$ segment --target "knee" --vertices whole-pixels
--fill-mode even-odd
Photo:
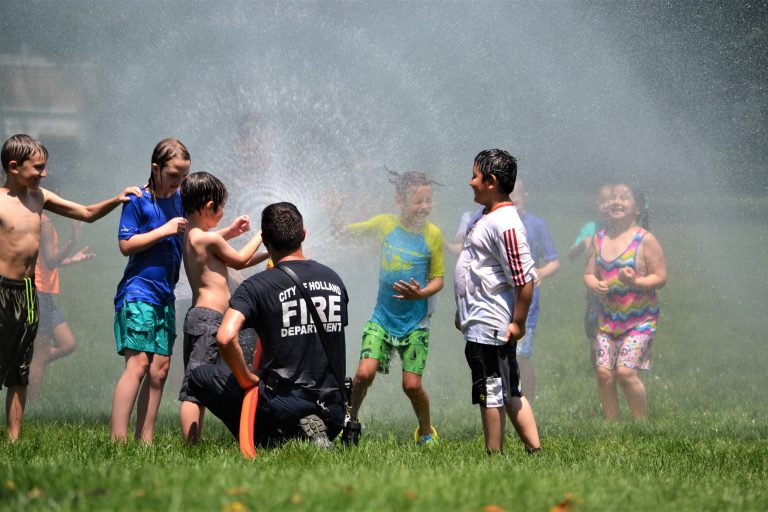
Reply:
[[[419,396],[424,392],[422,383],[420,379],[404,379],[402,384],[402,388],[405,394],[410,397],[414,397]]]
[[[636,370],[630,368],[620,367],[617,370],[617,377],[618,381],[622,384],[633,384],[639,381],[639,377]]]
[[[615,384],[616,380],[616,375],[613,371],[606,368],[600,367],[596,369],[596,376],[598,384],[602,386],[606,386]]]
[[[373,383],[376,374],[375,370],[373,371],[361,369],[358,369],[354,377],[354,381],[357,385],[361,385],[367,388]]]

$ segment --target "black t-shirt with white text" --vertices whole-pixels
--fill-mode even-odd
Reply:
[[[254,327],[262,341],[262,369],[276,372],[283,379],[300,387],[323,395],[339,389],[320,340],[315,331],[314,322],[302,296],[292,279],[278,268],[272,268],[251,276],[239,286],[230,299],[230,307],[242,313],[246,318],[244,327]],[[333,357],[342,377],[346,375],[345,360],[345,337],[344,328],[348,322],[348,296],[344,284],[335,271],[313,260],[292,260],[282,263],[295,272],[307,290],[327,331]]]

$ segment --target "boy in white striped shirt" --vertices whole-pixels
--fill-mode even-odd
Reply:
[[[475,158],[472,178],[469,183],[474,193],[474,201],[484,207],[473,215],[466,232],[455,271],[456,327],[461,330],[466,341],[465,354],[472,373],[472,402],[480,405],[487,453],[501,452],[503,447],[506,411],[529,454],[540,450],[540,443],[533,411],[519,388],[519,376],[515,353],[516,343],[525,333],[526,318],[533,294],[535,271],[523,224],[510,197],[517,176],[517,163],[513,156],[499,148],[480,152]]]

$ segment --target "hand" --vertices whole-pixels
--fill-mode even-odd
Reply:
[[[68,258],[69,263],[78,263],[90,259],[96,255],[89,247],[90,246],[85,246],[77,252]]]
[[[136,186],[132,186],[125,189],[116,197],[119,202],[128,202],[130,199],[130,195],[133,195],[137,197],[141,197],[142,193],[140,188]]]
[[[619,270],[619,274],[618,276],[621,281],[625,283],[630,285],[634,285],[636,281],[637,277],[636,271],[632,268],[628,267],[624,267]]]
[[[507,343],[516,342],[523,337],[525,333],[525,329],[520,326],[514,322],[511,322],[507,328]]]
[[[187,220],[182,217],[176,217],[167,222],[164,226],[167,232],[167,236],[173,236],[178,234],[182,234],[186,231],[187,225]]]
[[[541,273],[539,269],[535,269],[534,287],[536,287],[540,286],[541,282],[542,282]]]
[[[234,236],[237,236],[246,232],[251,229],[250,220],[248,215],[240,215],[233,221],[229,228]]]
[[[403,279],[393,284],[393,288],[400,295],[393,295],[394,298],[402,300],[415,300],[422,299],[421,289],[417,281],[412,277],[410,284]]]
[[[254,387],[258,386],[260,379],[257,375],[252,372],[247,371],[244,381],[239,383],[242,389],[246,391]]]
[[[604,296],[608,293],[610,288],[608,285],[607,281],[598,280],[596,285],[591,290],[599,296]]]

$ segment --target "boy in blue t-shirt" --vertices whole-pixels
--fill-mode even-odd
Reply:
[[[419,444],[430,446],[437,443],[437,433],[431,423],[428,396],[421,383],[429,350],[429,323],[435,296],[444,285],[443,238],[439,228],[426,220],[432,208],[432,181],[425,173],[409,172],[403,174],[395,174],[392,181],[396,186],[395,203],[400,209],[400,214],[380,214],[364,222],[347,225],[345,230],[351,235],[375,235],[382,244],[381,264],[377,302],[371,318],[364,327],[360,362],[353,381],[352,414],[354,421],[365,396],[377,372],[388,374],[392,352],[396,350],[402,361],[403,379],[402,386],[412,405],[419,422],[415,437]]]
[[[533,337],[539,317],[539,302],[540,284],[543,279],[553,276],[559,270],[560,265],[552,238],[548,226],[544,220],[525,211],[528,193],[522,180],[518,179],[514,189],[510,197],[515,205],[525,228],[527,240],[531,250],[531,256],[536,265],[535,270],[537,277],[534,281],[535,287],[526,323],[526,335],[518,341],[516,352],[520,376],[521,390],[531,404],[535,401],[536,381],[535,369],[531,359],[533,354]]]

